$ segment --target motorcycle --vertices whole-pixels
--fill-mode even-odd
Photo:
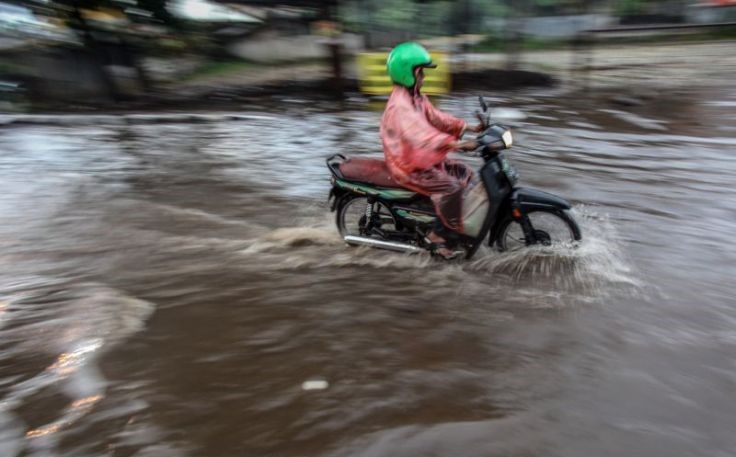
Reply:
[[[513,146],[512,130],[499,123],[492,122],[490,110],[483,97],[479,97],[484,129],[478,136],[479,148],[477,152],[484,161],[478,173],[479,178],[466,193],[463,205],[464,234],[452,232],[446,237],[448,246],[468,259],[472,258],[487,238],[488,245],[502,251],[515,250],[530,246],[575,245],[582,239],[580,228],[570,212],[571,204],[563,198],[539,190],[517,186],[519,174],[503,153]],[[408,253],[431,252],[432,246],[426,237],[434,226],[437,216],[429,197],[402,187],[394,181],[383,160],[364,158],[349,158],[337,153],[326,160],[331,176],[331,188],[328,200],[332,212],[336,212],[336,223],[339,233],[347,244],[355,246],[366,246]]]

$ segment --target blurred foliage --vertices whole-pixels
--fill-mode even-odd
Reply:
[[[239,60],[215,61],[206,63],[198,67],[183,79],[186,81],[190,81],[203,79],[230,74],[240,74],[245,70],[252,69],[261,65],[245,60],[241,59]]]
[[[365,32],[371,30],[400,30],[412,32],[418,35],[441,35],[453,33],[462,33],[463,28],[480,28],[485,17],[492,16],[502,17],[506,15],[511,2],[506,0],[490,0],[434,1],[420,2],[409,0],[348,0],[341,2],[339,14],[347,29],[357,32]]]
[[[532,37],[521,37],[517,47],[521,50],[532,51],[559,49],[568,49],[570,45],[570,39],[556,39]],[[483,40],[475,44],[470,46],[469,51],[474,52],[502,52],[507,50],[508,44],[508,40],[504,38],[501,34],[496,33],[492,33],[485,36]]]
[[[60,17],[68,19],[69,14],[73,15],[74,11],[87,10],[95,11],[108,10],[114,10],[126,16],[126,18],[132,22],[150,22],[171,25],[176,25],[177,21],[167,8],[167,0],[51,0],[49,1],[39,0],[30,3],[31,7],[55,10]],[[134,14],[138,12],[144,14]]]
[[[668,0],[617,0],[614,4],[614,13],[618,16],[631,16],[647,14],[654,14],[658,13],[663,14],[676,14],[683,11],[690,2],[686,1]]]
[[[413,1],[409,0],[346,0],[340,3],[339,14],[347,29],[355,32],[362,33],[372,30],[400,30],[412,32],[418,36],[433,36],[463,33],[484,33],[488,31],[488,21],[536,15],[545,16],[580,14],[592,12],[609,11],[618,8],[616,1],[606,0],[460,0],[456,1],[436,0]],[[620,2],[661,3],[655,0],[616,0]]]
[[[681,14],[691,2],[687,0],[459,0],[455,1],[439,0],[343,0],[339,6],[340,16],[349,30],[357,32],[379,29],[393,29],[411,31],[418,35],[439,35],[451,33],[480,33],[487,29],[484,24],[489,20],[538,15],[549,16],[594,13],[610,13],[617,16],[651,15],[656,14],[671,16]]]
[[[179,25],[180,23],[170,12],[167,8],[167,0],[137,0],[137,6],[143,10],[151,12],[153,18],[169,26],[175,27]]]
[[[395,24],[409,24],[413,23],[419,11],[419,8],[417,4],[409,0],[392,0],[382,5],[378,1],[380,9],[378,13],[375,17],[375,24],[379,26],[391,26]]]

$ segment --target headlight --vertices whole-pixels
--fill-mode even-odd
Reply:
[[[510,148],[513,144],[513,139],[512,134],[510,130],[506,130],[502,135],[502,138],[507,148]]]

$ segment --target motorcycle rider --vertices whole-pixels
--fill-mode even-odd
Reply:
[[[461,141],[462,136],[468,128],[466,122],[441,111],[433,106],[427,97],[421,93],[424,77],[424,68],[436,68],[427,50],[416,42],[398,44],[391,52],[387,60],[387,69],[394,86],[381,120],[380,132],[387,166],[394,179],[402,186],[430,197],[439,216],[434,228],[427,236],[432,251],[448,259],[456,254],[447,246],[444,234],[445,228],[463,234],[462,207],[464,194],[473,176],[472,171],[463,164],[445,159],[451,151],[471,151],[479,147],[476,140]],[[474,132],[483,131],[483,122],[470,130]]]

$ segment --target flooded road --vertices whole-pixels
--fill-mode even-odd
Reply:
[[[736,90],[660,107],[623,108],[600,102],[583,103],[559,94],[523,92],[495,100],[498,116],[513,125],[517,144],[510,154],[526,186],[538,187],[573,200],[585,240],[579,250],[507,255],[486,253],[470,263],[451,265],[386,252],[347,248],[339,239],[325,201],[329,184],[324,158],[334,153],[377,154],[379,111],[357,100],[338,112],[290,99],[277,111],[264,109],[192,122],[131,117],[124,123],[112,116],[70,125],[16,125],[0,127],[0,455],[5,456],[492,456],[728,456],[736,449],[736,358],[736,303],[734,282],[736,210]],[[477,102],[469,96],[442,101],[441,107],[470,119]]]

